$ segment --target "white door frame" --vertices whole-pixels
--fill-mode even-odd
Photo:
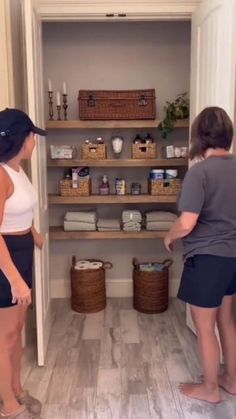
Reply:
[[[143,1],[137,0],[124,0],[98,1],[79,0],[75,1],[67,0],[40,0],[40,13],[43,21],[82,21],[80,20],[90,21],[99,20],[97,21],[128,20],[191,20],[192,14],[199,3],[200,5],[201,0],[174,0],[176,1],[170,0]],[[122,16],[125,12],[126,16]]]

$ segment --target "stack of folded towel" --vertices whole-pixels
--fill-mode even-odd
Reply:
[[[146,213],[146,230],[152,231],[159,230],[169,230],[175,221],[176,221],[177,217],[176,215],[170,212],[164,211],[152,211]]]
[[[104,231],[102,232],[111,231],[119,231],[121,230],[120,221],[117,219],[101,219],[103,218],[99,219],[97,223],[98,231]]]
[[[142,219],[142,215],[140,211],[136,210],[126,210],[122,212],[122,218],[123,230],[126,231],[140,231],[141,229]]]
[[[67,231],[96,231],[96,225],[97,217],[96,212],[90,211],[86,212],[68,212],[65,214],[64,223],[64,230]]]

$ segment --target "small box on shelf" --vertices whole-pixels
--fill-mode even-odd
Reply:
[[[148,190],[149,194],[154,195],[176,195],[180,192],[181,186],[181,180],[179,179],[149,179],[148,182]]]
[[[153,159],[157,158],[157,147],[155,143],[134,143],[136,144],[132,144],[132,158],[135,159]]]
[[[60,195],[64,197],[88,196],[92,195],[91,194],[91,179],[80,179],[79,177],[78,182],[78,187],[73,189],[72,184],[72,179],[64,179],[60,181]]]
[[[89,143],[89,144],[86,143],[82,145],[82,158],[85,160],[105,160],[107,157],[107,149],[105,144],[103,143],[99,144],[97,143],[93,144]]]

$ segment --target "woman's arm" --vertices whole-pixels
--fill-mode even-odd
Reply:
[[[164,242],[165,246],[168,251],[172,251],[173,249],[173,243],[177,240],[189,235],[196,225],[199,217],[199,214],[187,212],[183,212],[173,225],[170,230],[165,237]]]
[[[13,262],[5,242],[1,234],[0,235],[0,268],[9,281],[12,291],[13,303],[24,304],[31,304],[31,292],[29,288],[21,276]],[[2,223],[3,218],[5,203],[7,198],[9,194],[9,189],[11,186],[9,179],[4,170],[0,167],[0,226]]]

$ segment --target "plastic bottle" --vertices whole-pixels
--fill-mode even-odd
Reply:
[[[109,195],[109,184],[108,179],[106,175],[105,174],[102,178],[102,182],[100,186],[100,195]]]

